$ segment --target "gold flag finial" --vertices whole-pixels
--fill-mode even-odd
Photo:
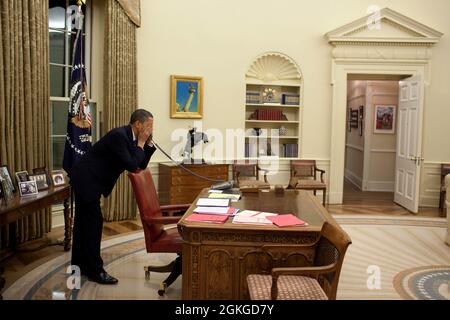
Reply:
[[[78,0],[78,3],[77,3],[80,8],[83,4],[86,5],[86,1],[88,0]]]

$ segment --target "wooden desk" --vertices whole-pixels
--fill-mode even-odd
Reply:
[[[169,164],[159,163],[158,194],[161,205],[172,205],[177,204],[192,203],[193,201],[204,188],[209,188],[214,182],[207,181],[194,176],[190,174],[181,168],[173,164]],[[225,164],[186,164],[185,167],[199,175],[212,179],[228,181],[229,177],[229,165]]]
[[[17,244],[17,235],[15,230],[16,228],[17,221],[39,210],[44,209],[54,204],[62,202],[64,203],[65,236],[63,244],[65,251],[69,251],[71,247],[71,224],[70,205],[71,189],[69,185],[65,186],[52,188],[41,192],[37,196],[24,197],[22,198],[17,194],[10,200],[6,204],[4,199],[0,200],[0,226],[10,224],[10,244],[13,251],[16,250]],[[5,283],[0,276],[0,285]]]
[[[285,195],[276,195],[274,191],[268,193],[260,192],[256,194],[244,194],[240,201],[231,205],[236,208],[277,213],[291,213],[296,215],[301,219],[309,223],[308,227],[293,227],[281,228],[274,226],[245,225],[233,224],[230,219],[224,224],[193,223],[185,220],[195,208],[196,200],[177,225],[184,242],[183,247],[183,271],[182,298],[188,300],[206,299],[249,300],[246,278],[248,274],[261,273],[270,274],[271,268],[276,267],[309,266],[314,262],[315,246],[319,238],[322,226],[325,221],[336,222],[316,198],[308,192],[299,190],[286,190]],[[296,248],[288,247],[280,249],[279,244],[296,245]],[[198,196],[203,197],[207,196],[207,188]],[[271,245],[279,246],[271,249]]]

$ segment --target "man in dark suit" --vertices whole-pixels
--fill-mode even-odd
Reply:
[[[151,157],[156,149],[152,144],[153,122],[153,117],[150,112],[141,109],[134,112],[128,126],[113,129],[95,144],[73,167],[71,177],[71,184],[75,193],[75,217],[73,234],[72,265],[80,268],[83,275],[88,276],[89,280],[102,284],[115,284],[119,281],[107,273],[103,268],[103,261],[100,254],[101,239],[103,224],[103,218],[100,205],[101,196],[108,197],[120,175],[126,170],[130,172],[135,172],[139,169],[146,169]]]

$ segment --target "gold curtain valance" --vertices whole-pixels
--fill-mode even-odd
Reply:
[[[140,4],[140,0],[117,0],[118,2],[124,10],[127,15],[130,19],[137,27],[141,27],[141,19]]]

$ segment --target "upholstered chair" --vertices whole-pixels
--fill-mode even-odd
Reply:
[[[323,191],[323,204],[325,207],[326,201],[326,191],[327,187],[325,183],[324,178],[325,171],[317,168],[316,161],[314,160],[291,160],[291,176],[289,184],[288,189],[293,189],[312,190],[315,196],[317,191]],[[320,173],[320,180],[317,179],[317,173]]]
[[[273,268],[270,275],[248,275],[247,282],[251,300],[335,300],[339,281],[340,274],[346,251],[351,242],[350,238],[339,226],[325,222],[322,229],[320,238],[316,246],[313,266],[309,267]]]
[[[270,184],[268,181],[267,176],[268,170],[260,168],[258,164],[253,162],[247,162],[243,163],[239,162],[235,162],[232,166],[233,172],[233,179],[235,180],[237,187],[241,188],[244,187],[256,187],[260,189],[270,189]],[[260,171],[264,172],[263,181],[260,178]]]
[[[182,239],[178,232],[177,228],[165,228],[164,226],[178,223],[181,217],[166,217],[161,213],[172,211],[186,211],[190,206],[190,204],[162,206],[160,206],[154,183],[149,169],[133,173],[128,174],[132,185],[139,210],[144,232],[146,248],[148,253],[174,253],[178,254],[178,258],[167,266],[146,266],[144,269],[146,278],[150,279],[150,272],[170,273],[169,277],[162,283],[158,293],[162,297],[166,290],[182,273],[182,262],[181,258],[182,248]]]

